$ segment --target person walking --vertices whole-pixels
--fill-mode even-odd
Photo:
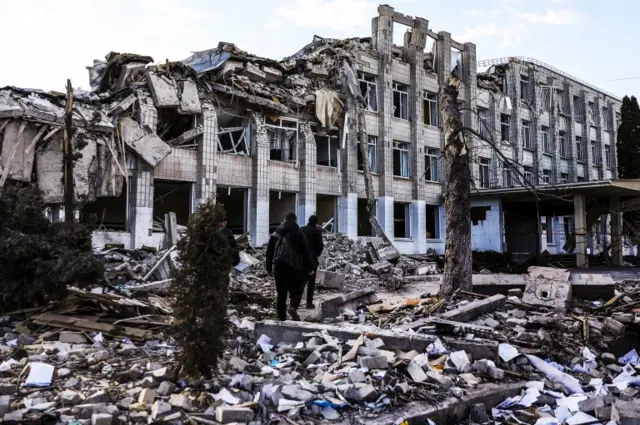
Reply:
[[[269,274],[273,273],[276,285],[277,297],[276,307],[279,319],[285,321],[287,312],[293,320],[300,320],[297,310],[300,304],[304,288],[305,276],[313,270],[314,264],[312,251],[305,237],[297,223],[297,216],[293,213],[288,213],[283,222],[271,236],[267,247],[265,268]],[[290,297],[290,306],[287,310],[287,297]]]
[[[315,305],[313,303],[313,298],[315,289],[318,264],[318,260],[322,253],[324,248],[322,236],[322,231],[318,225],[318,219],[316,215],[311,215],[308,220],[308,224],[302,227],[302,231],[306,238],[312,251],[314,263],[314,268],[312,269],[312,273],[307,274],[306,278],[307,280],[307,303],[306,305],[307,309],[315,309]]]

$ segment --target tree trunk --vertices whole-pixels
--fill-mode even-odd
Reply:
[[[463,124],[458,106],[458,96],[459,80],[451,77],[448,82],[441,87],[440,94],[440,109],[444,124],[445,140],[445,204],[446,222],[445,265],[440,292],[440,296],[450,296],[456,291],[461,290],[472,291],[472,261],[470,207],[470,194],[471,186],[470,165],[468,147],[465,142],[463,130]]]
[[[73,91],[71,81],[67,79],[67,95],[65,109],[65,118],[63,132],[64,171],[65,203],[65,221],[70,222],[74,221],[74,213],[73,209],[74,201],[74,185],[73,174],[74,162],[72,145],[73,129],[72,119],[73,115]]]

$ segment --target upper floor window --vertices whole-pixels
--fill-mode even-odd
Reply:
[[[367,105],[366,110],[376,112],[377,110],[377,89],[376,76],[374,75],[366,74],[361,72],[359,75],[359,81],[361,93]]]
[[[423,102],[424,106],[424,124],[434,127],[439,127],[439,114],[438,107],[437,94],[424,91],[424,96]]]
[[[393,109],[394,117],[406,120],[410,119],[409,118],[408,91],[408,86],[398,83],[393,82]]]

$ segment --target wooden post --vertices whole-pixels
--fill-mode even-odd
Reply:
[[[73,89],[70,81],[68,78],[66,87],[67,91],[65,110],[65,117],[63,135],[64,178],[65,198],[65,221],[69,222],[74,221],[74,213],[73,209],[74,203],[74,189],[73,170],[74,166],[73,151],[71,142],[73,135],[73,125],[72,121],[73,115]]]

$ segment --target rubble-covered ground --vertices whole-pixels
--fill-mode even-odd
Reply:
[[[0,415],[6,423],[94,424],[175,423],[208,424],[225,423],[349,424],[356,423],[475,423],[536,424],[639,423],[640,361],[637,353],[640,324],[640,284],[630,280],[616,284],[614,296],[603,299],[573,299],[570,304],[530,305],[528,290],[516,289],[489,297],[473,293],[459,293],[448,303],[428,294],[400,300],[374,296],[438,277],[431,257],[402,258],[395,264],[370,263],[371,250],[365,243],[352,241],[340,235],[326,235],[327,252],[322,263],[327,288],[320,292],[317,311],[306,319],[326,324],[262,321],[273,317],[274,286],[262,265],[263,250],[248,248],[231,280],[229,320],[233,323],[227,350],[218,374],[211,380],[181,378],[173,357],[178,349],[164,334],[171,322],[168,264],[173,252],[131,251],[113,248],[97,253],[106,261],[105,283],[88,291],[72,290],[66,300],[44,307],[12,312],[0,319]],[[474,402],[479,391],[490,392],[497,403]],[[465,407],[463,417],[455,417],[451,403]],[[292,336],[279,331],[301,326],[303,330]],[[553,281],[559,291],[569,283]],[[330,314],[333,305],[339,313]]]

